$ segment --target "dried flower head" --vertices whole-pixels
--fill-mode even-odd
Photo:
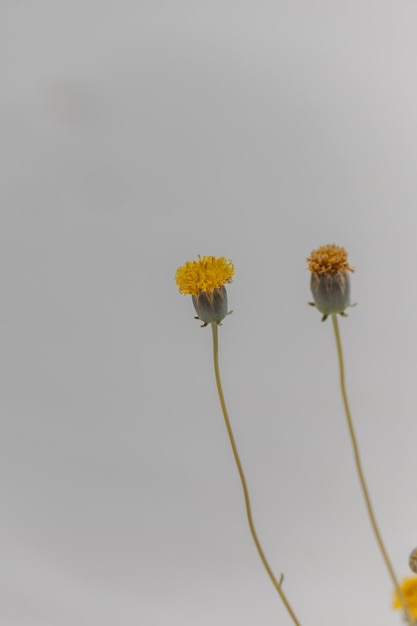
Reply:
[[[410,577],[403,580],[400,586],[402,592],[413,619],[417,619],[417,577]],[[397,593],[394,591],[393,601],[393,605],[392,605],[394,609],[402,609],[402,605]]]
[[[345,309],[350,306],[350,281],[348,272],[354,272],[353,268],[348,264],[348,254],[344,248],[333,244],[329,244],[312,251],[310,255],[307,259],[308,264],[308,268],[311,272],[311,289],[314,300],[314,304],[323,315],[323,322],[330,314],[338,314],[345,315]]]
[[[175,280],[180,292],[185,295],[192,295],[193,303],[200,320],[204,322],[204,326],[210,323],[220,324],[228,313],[227,294],[224,284],[233,282],[234,266],[232,262],[223,257],[203,256],[198,255],[198,260],[188,261],[176,271]]]
[[[310,255],[307,259],[308,264],[308,268],[312,273],[323,274],[342,273],[346,271],[354,272],[354,269],[349,265],[347,252],[343,247],[333,244],[329,244],[312,251]]]

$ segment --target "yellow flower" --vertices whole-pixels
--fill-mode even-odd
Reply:
[[[348,272],[354,272],[353,268],[348,264],[348,256],[346,250],[342,247],[331,244],[321,247],[311,252],[310,257],[307,258],[308,268],[311,272],[311,289],[314,300],[314,304],[323,315],[323,322],[329,315],[338,314],[345,315],[344,310],[350,306],[350,282]]]
[[[182,266],[177,269],[175,279],[180,292],[185,295],[191,295],[199,319],[204,322],[204,326],[210,323],[220,324],[223,319],[228,315],[227,295],[225,287],[225,283],[231,283],[234,272],[234,266],[231,260],[227,260],[223,257],[206,256],[202,257],[198,254],[198,261],[188,261]]]
[[[184,266],[178,268],[176,274],[175,279],[180,292],[186,295],[197,295],[200,291],[209,292],[227,283],[231,283],[234,272],[234,267],[232,261],[227,260],[223,257],[217,258],[213,256],[206,256],[202,257],[198,255],[198,261],[187,261]]]
[[[400,587],[405,599],[411,614],[414,619],[417,619],[417,577],[404,578],[400,586]],[[393,605],[392,605],[394,609],[403,609],[397,593],[394,591],[393,601]]]

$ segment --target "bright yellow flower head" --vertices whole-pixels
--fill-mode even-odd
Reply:
[[[400,586],[405,599],[411,614],[414,619],[417,619],[417,577],[410,577],[403,580]],[[402,609],[401,603],[396,592],[394,592],[393,601],[393,605],[392,605],[394,609]]]
[[[343,247],[333,244],[329,244],[312,251],[310,255],[307,259],[308,264],[308,268],[312,273],[319,274],[327,274],[342,273],[346,271],[354,272],[354,269],[348,264],[348,255],[346,251]]]
[[[177,269],[175,279],[180,293],[191,296],[198,318],[202,321],[204,326],[211,324],[220,325],[223,319],[229,314],[227,294],[225,284],[231,283],[234,272],[233,262],[222,257],[206,256],[202,257],[198,254],[198,261],[188,261],[182,266]]]
[[[202,292],[211,292],[223,286],[227,283],[231,283],[234,272],[234,266],[231,260],[228,260],[223,257],[217,258],[213,256],[202,256],[198,255],[198,260],[194,261],[188,261],[182,266],[177,269],[175,279],[180,292],[186,295],[196,295]]]

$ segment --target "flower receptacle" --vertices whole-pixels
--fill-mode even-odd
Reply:
[[[311,289],[315,305],[320,312],[323,313],[324,319],[329,315],[334,314],[343,314],[346,308],[350,307],[350,279],[347,272],[338,272],[334,273],[322,274],[312,273],[311,278]]]
[[[203,322],[203,326],[213,323],[220,325],[223,319],[229,314],[228,307],[227,293],[225,287],[222,286],[209,292],[201,291],[197,294],[192,296],[194,307],[197,313],[197,318]]]

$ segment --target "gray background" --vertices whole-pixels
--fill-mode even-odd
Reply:
[[[220,329],[221,361],[226,397],[251,491],[257,528],[274,571],[285,573],[285,589],[303,626],[385,626],[400,624],[400,615],[390,611],[391,585],[371,532],[355,472],[342,408],[332,327],[305,303],[311,298],[304,257],[325,242],[345,245],[357,270],[352,281],[353,300],[360,302],[341,323],[351,403],[370,489],[383,535],[399,576],[408,575],[407,554],[417,545],[416,416],[417,293],[416,228],[417,2],[356,0],[196,1],[4,0],[0,8],[2,49],[0,262],[1,266],[0,623],[5,626],[264,626],[291,623],[260,564],[248,532],[241,491],[216,396],[212,369],[210,332],[193,319],[192,299],[178,294],[173,278],[177,266],[199,254],[225,255],[236,263],[236,277],[228,292],[233,313]]]

